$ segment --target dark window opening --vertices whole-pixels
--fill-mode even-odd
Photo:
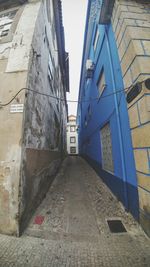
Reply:
[[[70,154],[76,154],[76,147],[70,147]]]

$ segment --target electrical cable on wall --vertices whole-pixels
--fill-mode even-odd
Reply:
[[[121,90],[116,90],[116,92],[104,95],[104,96],[93,98],[91,98],[87,100],[69,100],[54,96],[44,93],[39,92],[35,90],[25,87],[20,89],[11,100],[5,103],[0,103],[0,107],[4,107],[7,106],[12,103],[15,99],[21,92],[25,90],[37,94],[48,97],[64,102],[73,103],[79,103],[95,101],[101,99],[112,96],[113,95],[117,94],[121,92],[126,92],[131,88],[135,86],[133,84],[132,86],[125,88]],[[149,80],[150,79],[147,79],[137,83],[138,84],[140,85],[141,84]]]
[[[148,90],[150,90],[150,78],[148,78],[142,81],[130,86],[131,87],[126,88],[123,90],[119,90],[113,93],[114,94],[116,94],[120,92],[127,91],[126,100],[128,104],[130,103],[141,93],[142,89],[142,84],[145,83],[145,88]],[[110,119],[113,116],[116,111],[116,106],[111,113],[107,118],[107,119],[100,124],[83,140],[81,144],[82,147],[87,144],[89,143],[91,137],[103,127]],[[121,96],[118,103],[117,102],[118,109],[119,109],[121,102],[121,101],[123,94],[121,94]],[[109,94],[101,97],[99,98],[103,98],[111,95],[113,94]]]
[[[15,95],[11,100],[6,103],[0,103],[0,107],[4,107],[7,106],[13,102],[13,99],[14,101],[16,97],[24,90],[30,91],[37,94],[48,97],[61,101],[65,101],[70,103],[74,103],[89,102],[97,100],[99,100],[99,97],[88,99],[90,100],[71,100],[63,99],[58,97],[43,93],[37,91],[32,89],[26,88],[21,88]],[[113,93],[110,94],[105,96],[100,97],[103,98],[110,96],[115,94]],[[127,89],[125,89],[123,90],[116,91],[116,94],[125,90]]]
[[[95,133],[99,131],[99,129],[103,127],[110,119],[115,113],[116,112],[116,108],[114,107],[113,111],[111,113],[107,118],[104,122],[103,120],[103,123],[99,124],[92,132],[90,135],[85,138],[85,140],[83,140],[82,145],[82,146],[88,143],[88,141]],[[119,100],[118,107],[119,108],[121,103],[122,95],[121,95]]]
[[[132,101],[142,90],[142,84],[145,83],[145,87],[149,90],[150,90],[150,78],[146,79],[134,85],[129,87],[130,88],[126,88],[123,90],[122,91],[130,90],[128,89],[132,88],[131,90],[127,96],[127,101],[128,103],[132,102]],[[82,143],[82,146],[88,143],[88,139],[89,141],[91,137],[101,128],[107,123],[114,114],[116,112],[116,108],[114,108],[110,115],[108,117],[104,122],[100,124],[93,130],[91,134],[84,139]],[[118,104],[118,108],[120,107],[121,101],[123,94],[121,94]],[[134,90],[132,92],[132,89],[136,89]],[[118,91],[116,91],[116,92],[120,92]],[[121,92],[121,89],[120,91]]]

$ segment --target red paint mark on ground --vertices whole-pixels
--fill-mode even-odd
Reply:
[[[40,216],[36,216],[34,220],[34,224],[42,225],[40,224],[42,224],[44,220],[44,216],[38,215]]]

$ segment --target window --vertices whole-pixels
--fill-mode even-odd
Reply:
[[[91,104],[89,104],[88,109],[88,116],[89,120],[92,114],[92,111]]]
[[[47,15],[48,21],[51,22],[51,17],[50,6],[50,2],[51,1],[47,0],[46,1]]]
[[[54,122],[53,120],[54,124],[54,130],[53,128],[54,137],[54,148],[57,149],[59,145],[60,139],[60,124],[57,116],[55,110],[54,112]]]
[[[50,0],[50,14],[51,22],[53,19],[53,2],[54,1]]]
[[[106,86],[105,79],[104,68],[102,68],[98,81],[97,85],[99,92],[99,96],[102,94]]]
[[[53,66],[52,57],[50,53],[49,54],[48,70],[48,76],[50,83],[53,79],[53,68],[54,70]]]
[[[99,38],[99,29],[97,28],[95,35],[93,46],[94,47],[94,51],[96,51],[97,46]]]
[[[87,127],[88,123],[86,115],[84,121],[84,126]]]
[[[70,143],[76,143],[76,137],[70,137]]]
[[[76,147],[70,147],[70,154],[76,154]]]
[[[107,171],[114,172],[113,160],[112,151],[111,133],[110,128],[110,124],[108,123],[101,129],[100,134],[101,141],[102,155],[102,165],[103,169]]]
[[[75,132],[75,126],[70,126],[70,132]]]
[[[7,30],[3,30],[1,33],[1,37],[7,36],[9,32],[8,28]]]
[[[52,23],[52,27],[51,30],[52,32],[53,44],[55,40],[55,26],[53,21]]]
[[[9,32],[14,18],[16,14],[17,10],[12,10],[14,11],[11,11],[0,14],[0,40],[4,37],[8,35]]]

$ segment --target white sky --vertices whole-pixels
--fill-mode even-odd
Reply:
[[[85,25],[87,6],[87,0],[62,0],[63,16],[63,22],[65,31],[65,35],[66,51],[69,52],[70,77],[70,92],[67,97],[67,99],[73,100],[77,100],[78,98],[79,85],[80,77],[81,65],[82,57],[83,45],[84,35]],[[77,105],[76,103],[68,103],[69,109],[69,115],[71,114],[76,115]]]

